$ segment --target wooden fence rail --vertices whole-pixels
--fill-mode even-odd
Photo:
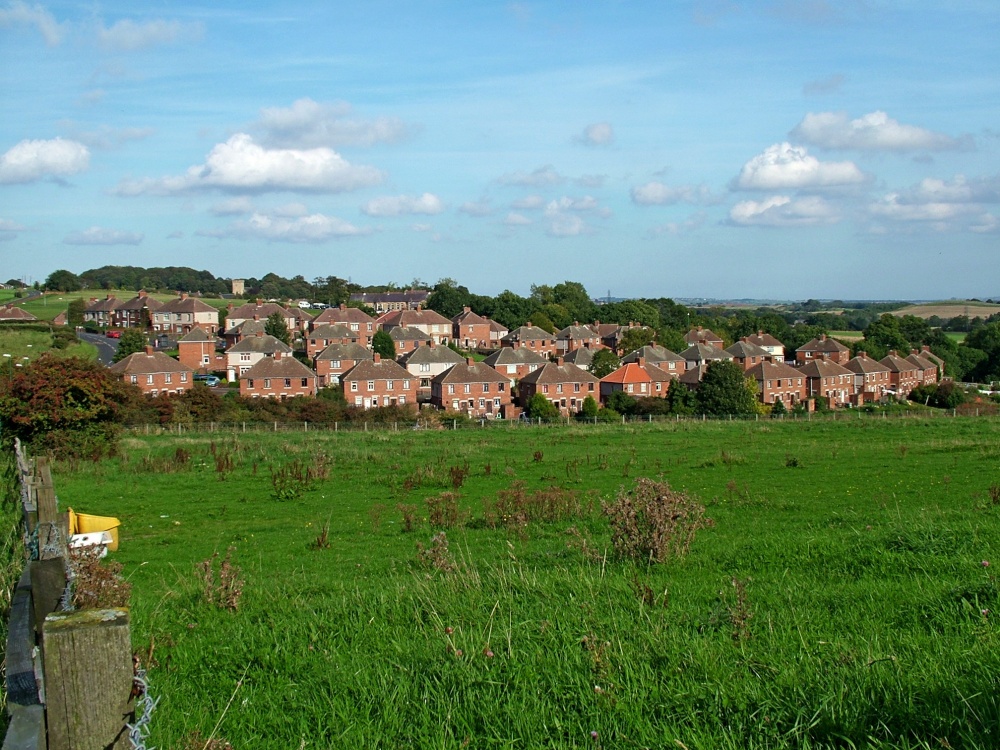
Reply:
[[[15,450],[27,560],[12,598],[6,652],[7,708],[10,720],[2,750],[132,750],[127,724],[134,720],[132,702],[133,673],[128,609],[64,611],[70,578],[68,565],[69,513],[59,511],[48,459],[29,459],[17,440]]]

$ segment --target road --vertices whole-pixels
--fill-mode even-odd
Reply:
[[[119,343],[117,339],[109,339],[103,335],[86,333],[78,330],[77,335],[79,339],[95,345],[97,349],[99,361],[105,365],[111,365]]]

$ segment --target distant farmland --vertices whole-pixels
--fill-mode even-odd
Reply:
[[[898,316],[911,315],[926,319],[935,316],[944,319],[948,319],[964,315],[973,318],[978,316],[983,318],[1000,313],[1000,305],[975,302],[952,301],[908,306],[895,311],[891,314]]]

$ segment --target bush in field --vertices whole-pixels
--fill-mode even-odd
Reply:
[[[527,408],[527,412],[530,418],[535,419],[553,419],[559,416],[559,409],[541,393],[535,393],[528,402]]]
[[[667,482],[659,482],[639,477],[631,491],[620,490],[614,501],[604,504],[603,510],[611,525],[613,546],[618,556],[660,563],[687,555],[697,531],[715,523],[704,516],[705,507],[685,493],[672,490]]]
[[[3,439],[8,440],[18,437],[32,448],[35,453],[50,451],[60,457],[97,457],[114,452],[119,431],[117,421],[130,404],[141,399],[139,389],[114,378],[102,364],[77,358],[59,358],[45,353],[0,386],[0,420],[4,424]]]

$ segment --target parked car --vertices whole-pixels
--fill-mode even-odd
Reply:
[[[120,339],[122,332],[119,330],[108,330],[105,334],[107,338]]]
[[[217,387],[221,382],[219,376],[208,374],[195,374],[193,379],[197,382],[202,382],[209,387]]]

